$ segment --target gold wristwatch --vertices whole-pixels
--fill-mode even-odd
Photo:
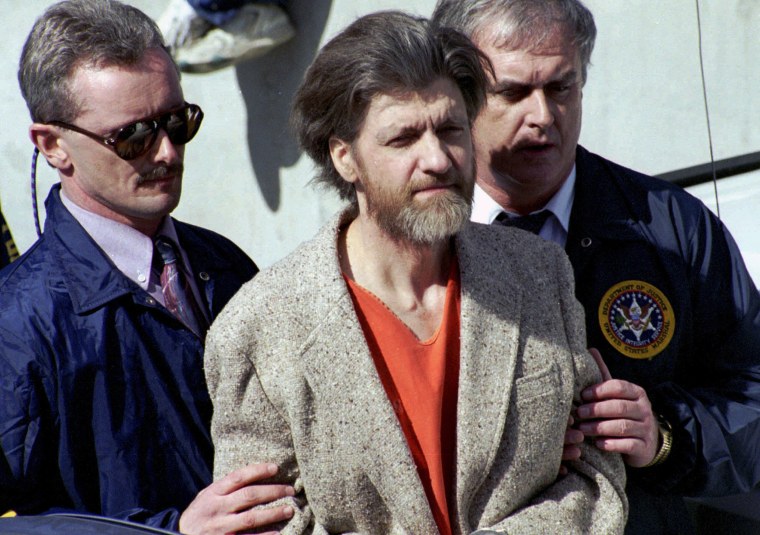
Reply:
[[[670,424],[663,416],[658,414],[657,416],[659,433],[659,440],[660,446],[654,458],[647,464],[643,466],[643,468],[652,467],[663,463],[667,458],[671,452],[673,439],[672,432],[672,428]]]

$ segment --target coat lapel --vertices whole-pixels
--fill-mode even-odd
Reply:
[[[311,335],[302,354],[305,375],[316,399],[327,400],[328,406],[320,409],[334,412],[320,416],[330,419],[339,418],[340,432],[346,447],[356,457],[354,468],[364,472],[394,515],[394,519],[409,533],[437,532],[436,525],[403,432],[377,372],[345,282],[340,275],[334,239],[325,255],[315,261],[334,264],[329,277],[323,275],[312,283],[321,289],[318,299],[324,319]]]
[[[481,262],[482,251],[494,244],[480,243],[480,233],[474,236],[469,227],[457,239],[461,279],[461,335],[460,370],[457,418],[456,515],[464,520],[475,493],[491,470],[502,438],[512,389],[519,344],[519,319],[521,315],[522,297],[521,290],[510,283],[508,274],[491,272],[491,266]]]

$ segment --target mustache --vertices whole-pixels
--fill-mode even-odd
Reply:
[[[158,166],[143,174],[139,175],[138,180],[138,184],[140,184],[151,181],[163,179],[170,175],[182,176],[184,170],[184,166],[181,162],[176,164]]]
[[[407,187],[410,192],[433,187],[458,187],[460,188],[468,181],[461,173],[452,171],[444,174],[434,174],[427,177],[415,180],[409,183]]]

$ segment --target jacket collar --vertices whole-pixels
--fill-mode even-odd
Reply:
[[[576,186],[566,249],[576,273],[580,271],[596,250],[608,242],[633,241],[640,239],[641,232],[637,225],[641,217],[635,205],[629,201],[628,195],[621,194],[621,190],[625,187],[616,171],[607,160],[593,154],[578,145],[576,152]]]
[[[209,244],[209,235],[199,232],[199,228],[172,218],[179,241],[186,252],[191,269],[196,279],[200,277],[206,282],[208,274],[210,281],[216,280],[218,274],[226,272],[235,271],[237,267],[232,258],[217,253]]]
[[[148,300],[148,294],[126,276],[122,274],[90,236],[63,205],[60,196],[60,183],[52,187],[45,204],[47,214],[43,239],[47,241],[55,259],[59,261],[62,276],[76,313],[85,313],[128,294],[133,294],[135,299]],[[206,294],[206,303],[212,304],[213,284],[219,275],[234,269],[229,259],[213,253],[200,235],[194,231],[192,226],[173,220],[179,240],[188,257],[200,291]]]
[[[570,232],[583,233],[604,238],[623,239],[630,237],[636,221],[641,217],[637,212],[635,205],[627,201],[626,196],[621,196],[620,191],[624,187],[614,169],[609,166],[609,162],[591,153],[579,145],[576,152],[576,166],[577,172],[575,198],[571,215]],[[587,208],[593,206],[593,211]],[[604,221],[603,226],[598,223]]]
[[[45,203],[47,216],[45,221],[43,239],[47,241],[54,258],[59,264],[64,283],[72,301],[72,305],[76,313],[85,313],[140,288],[119,271],[65,207],[60,198],[60,184],[56,184],[51,189]]]

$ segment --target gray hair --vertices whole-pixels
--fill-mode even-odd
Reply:
[[[579,52],[582,66],[582,82],[585,84],[596,37],[596,28],[592,13],[578,0],[438,0],[432,18],[436,23],[458,29],[477,42],[480,37],[489,37],[495,40],[496,46],[512,49],[539,46],[543,40],[549,37],[554,29],[560,26],[567,32]],[[484,31],[489,31],[488,36],[481,35]]]
[[[351,144],[358,134],[369,104],[376,95],[402,90],[423,90],[440,78],[450,79],[461,91],[469,120],[473,121],[485,100],[487,78],[483,67],[490,69],[490,64],[483,54],[460,32],[432,24],[427,20],[396,11],[372,13],[358,19],[324,46],[308,70],[294,100],[291,122],[301,147],[317,164],[317,175],[313,181],[336,188],[341,198],[356,202],[354,186],[341,178],[330,157],[329,141],[334,137]]]
[[[22,93],[34,122],[47,122],[52,120],[71,121],[79,114],[81,104],[68,86],[74,70],[80,67],[130,66],[138,63],[150,49],[160,48],[166,50],[161,33],[154,21],[138,9],[115,0],[65,0],[49,7],[35,23],[24,45],[20,59],[18,77]]]

